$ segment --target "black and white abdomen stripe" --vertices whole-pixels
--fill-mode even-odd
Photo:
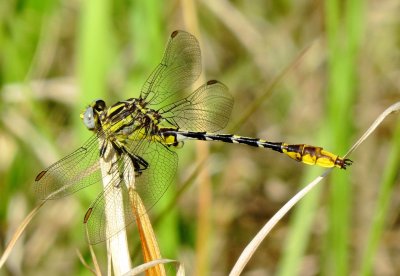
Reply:
[[[180,142],[189,139],[193,140],[212,141],[218,141],[228,143],[244,144],[249,146],[256,147],[267,148],[272,149],[276,151],[282,152],[281,147],[283,143],[275,143],[260,139],[240,136],[229,134],[216,134],[204,132],[177,131],[173,131],[177,141]]]

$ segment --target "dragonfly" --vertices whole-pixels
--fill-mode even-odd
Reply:
[[[161,61],[145,82],[138,98],[131,98],[109,106],[101,99],[93,101],[80,116],[84,124],[93,134],[81,147],[39,173],[35,180],[35,192],[39,198],[45,201],[64,197],[103,180],[99,167],[99,160],[104,157],[106,150],[113,150],[116,154],[117,162],[113,162],[109,171],[120,185],[110,184],[101,192],[86,213],[84,222],[87,226],[90,244],[95,244],[108,239],[134,221],[135,217],[129,209],[120,211],[125,220],[122,226],[114,227],[112,232],[104,231],[108,224],[112,225],[115,221],[105,215],[105,211],[119,199],[113,198],[112,189],[127,189],[123,177],[127,167],[133,167],[135,174],[135,190],[144,203],[146,210],[150,209],[163,195],[173,180],[177,169],[178,159],[176,151],[187,140],[218,141],[274,150],[302,163],[329,168],[333,167],[344,169],[351,165],[352,161],[327,151],[320,147],[303,144],[290,144],[283,142],[271,142],[266,140],[235,135],[216,133],[227,125],[233,106],[233,98],[224,84],[216,80],[210,80],[192,92],[191,87],[200,76],[202,68],[200,47],[196,38],[190,33],[178,30],[171,34]]]

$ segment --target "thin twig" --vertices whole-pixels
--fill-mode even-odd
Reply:
[[[41,201],[40,204],[35,207],[22,222],[17,229],[12,237],[12,238],[9,243],[6,247],[6,249],[0,259],[0,268],[2,267],[9,256],[16,243],[23,233],[30,222],[44,204],[47,201]]]

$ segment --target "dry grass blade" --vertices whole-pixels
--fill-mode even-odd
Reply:
[[[77,248],[76,250],[76,254],[77,254],[79,259],[83,265],[84,266],[91,272],[95,275],[102,275],[97,272],[97,271],[90,267],[90,265],[86,262],[81,253]]]
[[[219,1],[203,0],[202,3],[206,5],[225,25],[246,48],[254,57],[254,61],[261,71],[265,71],[265,67],[262,62],[264,59],[259,53],[255,45],[263,45],[262,40],[262,35],[254,24],[244,16],[244,14],[239,10],[233,4],[228,1]]]
[[[132,212],[134,212],[139,233],[143,254],[144,262],[148,263],[149,262],[159,259],[161,259],[161,255],[157,241],[145,207],[140,197],[133,187],[129,187],[129,198],[132,208]],[[166,273],[163,264],[153,266],[147,270],[146,275],[166,275]]]
[[[293,197],[271,218],[257,234],[253,239],[246,247],[235,264],[229,275],[240,275],[246,265],[258,247],[272,229],[289,210],[298,202],[310,191],[323,179],[333,170],[329,169],[320,176],[310,183]]]
[[[34,208],[22,222],[15,232],[12,238],[9,243],[6,247],[6,249],[0,259],[0,268],[2,267],[9,256],[16,243],[30,222],[44,204],[47,201],[41,201],[39,205]]]
[[[125,223],[122,215],[114,216],[124,208],[123,204],[122,189],[111,189],[114,194],[111,198],[114,200],[113,204],[107,204],[108,207],[114,208],[114,211],[108,208],[105,210],[107,221],[111,221],[114,223],[107,223],[107,227],[106,231],[109,233],[117,233],[107,240],[107,249],[111,257],[114,273],[116,275],[121,275],[131,269],[131,264],[127,241],[126,231],[124,227]],[[114,175],[119,173],[118,170],[113,170],[113,174],[110,174],[110,168],[117,163],[116,153],[114,151],[111,146],[108,146],[103,158],[100,158],[100,166],[103,178],[103,188],[110,187],[110,185],[118,186],[113,181],[119,181],[119,177]],[[102,145],[103,141],[99,140],[99,145]],[[121,231],[117,231],[114,229],[122,229]]]
[[[266,87],[253,102],[253,103],[242,112],[240,117],[232,126],[229,130],[235,131],[241,126],[245,124],[245,123],[251,115],[255,113],[255,112],[265,101],[271,94],[274,89],[284,78],[291,70],[297,66],[304,56],[310,49],[313,45],[313,42],[299,52],[297,56],[293,60],[293,61],[284,68],[278,75],[274,77],[272,81],[264,84],[260,85],[260,87]]]
[[[94,273],[97,275],[101,275],[101,272],[100,267],[98,263],[96,255],[91,244],[89,244],[89,248],[92,259],[94,266],[95,269]],[[89,237],[87,230],[87,228],[85,228],[86,236]]]
[[[137,275],[146,271],[147,270],[152,268],[158,266],[169,263],[174,263],[176,264],[178,269],[176,274],[177,276],[181,276],[185,275],[183,265],[179,262],[175,260],[167,259],[159,259],[155,260],[145,263],[134,268],[132,270],[122,276],[135,275]]]
[[[345,157],[349,155],[368,137],[377,128],[386,117],[393,113],[399,112],[400,108],[400,102],[396,102],[396,103],[390,106],[383,112],[380,115],[362,136],[351,148],[346,154]]]
[[[209,253],[208,251],[211,232],[209,222],[210,220],[212,196],[211,179],[208,166],[204,166],[202,171],[200,170],[197,177],[198,181],[198,202],[197,215],[198,219],[197,230],[196,247],[196,255],[195,268],[196,274],[203,275],[208,274],[209,260]],[[185,23],[188,29],[198,37],[200,45],[203,43],[200,37],[196,6],[194,1],[182,1],[183,11]],[[196,142],[197,161],[198,163],[209,158],[210,151],[209,147],[206,143]],[[204,83],[205,79],[203,75],[196,82]],[[193,86],[194,90],[195,86]]]

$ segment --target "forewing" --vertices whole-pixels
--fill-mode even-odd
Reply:
[[[60,198],[66,196],[95,183],[101,180],[101,175],[99,169],[99,145],[97,135],[93,135],[90,139],[86,141],[84,145],[38,174],[35,180],[34,189],[36,196],[43,200]]]
[[[214,132],[224,128],[229,120],[232,111],[233,103],[233,98],[224,84],[216,80],[212,80],[204,84],[187,97],[181,100],[171,104],[163,108],[159,111],[165,119],[179,128],[192,131],[205,131]]]
[[[199,45],[197,39],[192,35],[183,31],[174,31],[171,35],[161,62],[149,77],[142,88],[140,96],[143,99],[151,105],[157,105],[175,96],[191,86],[198,78],[201,72],[201,54]]]

